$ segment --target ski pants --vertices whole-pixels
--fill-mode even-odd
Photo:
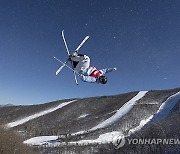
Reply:
[[[84,70],[88,68],[89,68],[90,64],[90,58],[86,55],[79,55],[71,57],[71,60],[73,64],[74,70],[78,72],[79,73],[80,73]]]

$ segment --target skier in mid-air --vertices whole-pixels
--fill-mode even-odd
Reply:
[[[89,36],[86,36],[76,49],[73,54],[70,54],[67,44],[64,34],[64,29],[61,34],[62,34],[62,36],[66,50],[68,55],[68,59],[67,58],[66,62],[62,62],[62,61],[55,57],[54,58],[58,61],[64,65],[60,66],[56,72],[56,74],[57,76],[60,72],[65,66],[70,69],[74,72],[74,78],[77,85],[78,85],[78,81],[76,75],[76,74],[80,76],[82,80],[82,81],[86,82],[106,84],[107,82],[107,76],[106,78],[105,74],[115,70],[116,72],[117,68],[107,68],[99,70],[95,67],[94,66],[90,66],[90,59],[87,55],[83,54],[78,54],[78,51],[87,40],[88,40]],[[70,61],[72,66],[73,67],[69,67],[67,64],[68,61]]]
[[[107,68],[99,70],[95,67],[94,66],[90,66],[90,58],[86,55],[82,54],[78,54],[78,52],[76,51],[71,55],[70,54],[69,59],[72,63],[73,69],[80,75],[82,80],[85,82],[89,82],[93,83],[95,82],[103,84],[106,84],[107,82],[107,76],[106,78],[105,74],[110,72],[114,70],[114,71],[118,69],[116,68]]]

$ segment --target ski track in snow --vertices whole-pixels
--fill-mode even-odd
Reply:
[[[114,123],[118,120],[123,116],[129,112],[133,107],[136,102],[137,101],[143,97],[145,96],[145,94],[149,91],[140,91],[137,95],[127,102],[118,110],[116,112],[114,115],[102,122],[96,126],[90,129],[89,131],[94,131],[94,130],[106,127]],[[74,133],[71,135],[76,135],[85,133],[87,131],[79,131],[81,132]]]
[[[25,123],[31,120],[42,116],[55,111],[73,102],[77,100],[73,100],[71,101],[70,101],[62,103],[59,105],[53,108],[48,109],[32,115],[16,121],[9,123],[6,125],[8,128],[11,128]]]
[[[171,96],[162,104],[157,112],[159,114],[157,114],[153,117],[152,122],[158,122],[156,121],[161,120],[167,117],[172,109],[177,103],[180,99],[180,92],[177,92],[177,93]]]
[[[139,130],[150,121],[153,117],[153,115],[152,115],[146,119],[141,120],[139,125],[129,130],[127,137],[128,136],[129,136]]]
[[[35,145],[43,145],[49,143],[53,143],[53,141],[54,141],[58,142],[56,141],[58,138],[58,136],[41,136],[37,137],[34,137],[23,142],[24,144]]]
[[[171,96],[164,102],[162,104],[159,108],[155,115],[152,115],[146,119],[142,120],[141,121],[139,125],[137,127],[130,129],[128,136],[129,136],[139,130],[145,125],[148,123],[155,123],[159,120],[161,120],[167,117],[170,112],[172,109],[177,103],[180,99],[180,92],[177,92],[177,93]]]
[[[137,95],[127,102],[118,110],[117,111],[114,115],[109,118],[96,126],[90,129],[90,131],[91,131],[102,128],[106,127],[114,123],[118,120],[123,116],[129,112],[133,107],[136,102],[137,101],[143,97],[148,91],[142,91],[137,94]]]

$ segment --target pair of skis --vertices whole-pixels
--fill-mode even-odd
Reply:
[[[78,82],[76,74],[79,75],[81,75],[79,73],[74,70],[73,65],[71,60],[71,66],[73,67],[69,67],[67,64],[69,60],[69,58],[64,62],[63,62],[57,58],[55,57],[54,56],[55,59],[61,63],[62,63],[62,67],[61,65],[56,72],[56,75],[58,75],[65,66],[73,71],[74,75],[75,82],[78,86]],[[61,34],[64,42],[64,46],[65,45],[68,56],[69,57],[71,55],[68,48],[66,40],[64,34],[64,29]],[[87,40],[88,40],[89,36],[86,36],[84,39],[79,45],[76,49],[75,51],[78,52],[78,51]]]

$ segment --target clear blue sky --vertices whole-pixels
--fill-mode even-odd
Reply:
[[[139,90],[164,89],[180,87],[180,0],[174,0],[98,0],[38,0],[34,1],[30,0],[8,0],[6,1],[0,1],[0,95],[0,104],[12,103],[15,104],[30,104],[43,103],[66,98],[85,97],[105,95],[110,95]],[[117,67],[118,71],[107,74],[108,80],[107,85],[84,83],[79,80],[79,87],[74,83],[73,74],[70,70],[65,68],[57,77],[54,73],[61,64],[54,60],[53,55],[64,61],[68,58],[66,52],[61,36],[61,30],[65,30],[65,34],[69,48],[72,52],[76,48],[85,36],[89,34],[90,38],[78,52],[88,54],[91,58],[91,64],[98,68]]]

